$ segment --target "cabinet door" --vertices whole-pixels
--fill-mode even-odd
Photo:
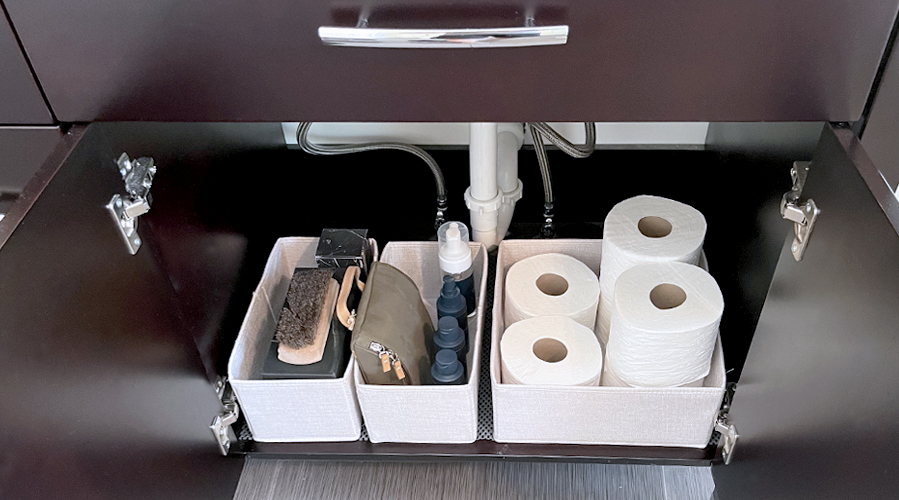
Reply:
[[[10,25],[0,9],[0,124],[50,124],[54,121],[39,90]]]
[[[897,11],[898,0],[851,2],[844,0],[726,0],[536,1],[478,0],[474,2],[448,2],[440,0],[379,0],[368,2],[334,2],[306,0],[246,0],[112,2],[107,0],[4,0],[57,117],[66,122],[104,120],[191,121],[671,121],[790,121],[857,120],[861,114]],[[320,26],[355,26],[362,6],[370,11],[370,27],[413,28],[472,28],[524,26],[526,11],[532,11],[538,25],[566,24],[571,28],[567,45],[487,49],[380,49],[324,46],[316,33]]]
[[[171,283],[159,268],[149,232],[138,230],[145,241],[137,255],[130,255],[106,206],[114,193],[124,193],[123,181],[114,162],[118,152],[110,148],[96,126],[70,130],[0,224],[0,376],[3,396],[0,401],[0,497],[21,499],[208,498],[224,499],[233,496],[243,460],[221,457],[208,425],[221,409],[191,337],[182,326]]]
[[[15,198],[7,200],[10,195],[18,195],[23,189],[44,161],[48,157],[62,137],[62,133],[59,127],[0,127],[0,149],[3,153],[0,157],[0,213],[5,213],[8,208],[2,203],[7,201],[12,202]]]
[[[899,49],[893,49],[891,53],[880,84],[866,125],[863,132],[862,139],[865,149],[874,163],[880,170],[891,187],[895,190],[899,190]]]
[[[899,485],[899,465],[894,448],[899,444],[899,286],[899,203],[850,131],[825,129],[816,151],[802,199],[812,198],[821,210],[802,261],[796,262],[791,253],[792,234],[785,243],[736,392],[729,418],[741,433],[731,464],[713,468],[719,499],[769,499],[894,498]]]

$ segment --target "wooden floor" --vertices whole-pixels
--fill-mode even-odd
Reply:
[[[588,499],[603,500],[633,499],[646,500],[709,500],[713,496],[714,485],[709,467],[497,462],[435,463],[383,462],[334,462],[260,459],[248,458],[234,497],[235,500],[361,500],[365,499],[390,500],[412,499],[421,500],[460,500],[464,499],[493,500],[557,499],[574,500]]]

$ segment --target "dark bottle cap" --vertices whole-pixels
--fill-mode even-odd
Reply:
[[[441,294],[437,301],[437,305],[438,317],[453,316],[463,322],[467,316],[467,305],[465,299],[461,294],[452,276],[446,275],[443,278],[443,287],[441,290]]]
[[[453,298],[457,296],[461,293],[458,288],[453,277],[449,275],[443,275],[443,287],[441,293],[441,295],[447,298]]]
[[[451,316],[444,316],[438,320],[438,328],[434,336],[434,343],[438,349],[450,349],[461,356],[464,351],[465,345],[465,335],[463,331],[459,326],[457,320]]]
[[[435,384],[451,385],[464,383],[464,369],[462,365],[458,360],[456,352],[450,349],[440,349],[435,357],[435,362],[431,370],[431,374]]]

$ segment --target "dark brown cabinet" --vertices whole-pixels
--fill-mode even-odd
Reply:
[[[714,465],[720,499],[888,497],[899,484],[892,448],[899,440],[895,352],[899,345],[899,202],[850,129],[837,123],[861,118],[897,13],[898,2],[649,2],[541,2],[532,8],[537,22],[570,25],[567,46],[462,50],[394,50],[323,46],[315,32],[320,25],[354,25],[360,6],[319,2],[136,2],[3,0],[64,135],[0,226],[0,498],[231,498],[245,456],[351,459],[550,460]],[[732,382],[739,382],[729,416],[741,434],[731,465],[723,466],[714,442],[704,449],[520,445],[402,445],[359,443],[255,443],[239,423],[230,456],[220,456],[208,424],[221,409],[215,389],[272,243],[281,235],[316,235],[324,227],[368,227],[379,241],[428,239],[433,233],[433,181],[426,169],[402,153],[373,152],[341,158],[312,157],[284,147],[280,121],[712,121],[706,149],[607,149],[575,162],[553,152],[559,236],[597,238],[607,209],[625,197],[652,192],[699,207],[711,222],[706,250],[727,302],[721,337]],[[393,27],[521,25],[526,7],[492,0],[470,7],[423,0],[371,6],[370,23]],[[141,250],[131,256],[105,205],[124,190],[115,160],[122,153],[156,159],[152,210],[138,221]],[[790,251],[793,228],[778,212],[793,160],[812,160],[802,199],[813,198],[821,210],[804,259],[796,263]],[[517,208],[512,238],[536,237],[542,214],[539,174],[532,151],[521,151],[521,177],[528,190]],[[447,171],[451,218],[468,220],[461,194],[467,185],[467,152],[449,149],[434,152]],[[359,183],[358,208],[328,199],[335,177]],[[0,130],[0,142],[11,151],[31,147]],[[391,196],[396,179],[415,187],[402,201]],[[38,106],[22,116],[44,116]],[[405,213],[400,223],[386,215]]]
[[[880,170],[891,187],[895,190],[899,189],[899,56],[894,50],[884,70],[883,78],[878,88],[864,132],[863,143],[871,158]]]
[[[891,359],[899,344],[899,201],[850,130],[825,131],[819,143],[802,199],[813,199],[822,211],[801,262],[792,259],[790,239],[784,244],[729,414],[741,434],[732,464],[713,468],[720,500],[766,498],[892,498],[896,488],[896,462],[889,449],[899,441],[899,402],[895,397],[899,364]]]
[[[54,120],[33,77],[30,69],[12,29],[4,16],[0,16],[0,125],[21,125],[52,124]]]
[[[281,234],[313,234],[324,225],[365,224],[383,241],[429,237],[432,199],[430,175],[414,159],[371,153],[339,163],[283,148],[279,124],[185,124],[109,123],[72,127],[0,227],[0,313],[3,317],[0,372],[8,394],[0,406],[7,473],[0,482],[0,493],[17,498],[128,496],[132,498],[228,498],[233,492],[244,455],[379,459],[400,454],[412,459],[539,459],[706,464],[718,461],[714,444],[706,449],[524,445],[374,445],[369,443],[257,444],[244,434],[234,445],[231,457],[220,457],[207,424],[220,409],[211,383],[223,365],[271,244]],[[887,450],[898,432],[891,416],[899,413],[893,399],[866,392],[872,379],[887,396],[894,385],[890,374],[897,312],[890,304],[899,299],[899,246],[897,204],[850,130],[824,127],[803,197],[813,197],[822,210],[803,262],[794,262],[789,250],[792,227],[777,213],[780,194],[789,189],[789,158],[759,158],[734,150],[679,151],[603,150],[584,163],[567,165],[556,155],[560,236],[599,236],[602,216],[616,200],[647,190],[687,201],[708,214],[711,235],[705,247],[732,311],[721,328],[730,367],[744,366],[731,416],[743,435],[731,466],[716,466],[720,498],[742,498],[778,493],[800,499],[802,491],[821,499],[847,485],[871,498],[893,485]],[[336,170],[356,179],[386,165],[414,185],[426,186],[401,226],[382,219],[397,210],[375,193],[365,214],[347,207],[315,212],[327,197],[324,191],[296,196],[296,185],[325,185]],[[130,256],[105,206],[122,185],[114,159],[122,152],[154,155],[160,168],[154,183],[154,208],[139,220],[142,249]],[[540,227],[539,196],[531,195],[518,209],[515,237],[526,237]],[[824,477],[808,472],[808,467],[837,467],[849,453],[865,455],[885,468],[862,476],[846,465]],[[601,187],[594,199],[576,203],[578,189],[590,189],[604,179],[599,165],[628,163],[641,167]],[[526,150],[522,155],[522,181],[536,185],[537,169]],[[438,156],[447,165],[466,161],[466,151],[444,151]],[[723,175],[730,187],[726,197],[708,197]],[[448,175],[449,192],[461,192],[466,177]],[[370,188],[379,193],[391,180],[372,178]],[[792,473],[795,481],[819,486],[783,486]],[[695,175],[686,179],[676,173],[688,164]],[[762,480],[777,469],[779,482]],[[449,211],[465,212],[457,199]],[[716,210],[724,199],[729,211]]]
[[[354,26],[363,3],[275,0],[248,2],[237,0],[194,2],[174,1],[112,3],[101,0],[4,1],[55,113],[61,122],[108,120],[198,121],[393,121],[853,121],[860,117],[895,16],[899,2],[739,0],[667,2],[651,1],[587,1],[518,3],[496,0],[462,4],[429,0],[366,3],[371,26],[411,28],[521,26],[529,10],[538,24],[564,24],[570,27],[569,43],[561,46],[495,49],[424,50],[372,49],[323,46],[316,32],[321,25]]]

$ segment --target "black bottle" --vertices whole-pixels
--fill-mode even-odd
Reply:
[[[443,286],[440,296],[437,300],[436,306],[438,319],[446,316],[450,316],[456,318],[460,328],[467,333],[468,329],[467,312],[467,304],[452,276],[448,275],[443,275]]]
[[[465,370],[463,366],[459,361],[455,352],[450,349],[442,349],[438,351],[431,369],[431,374],[434,384],[439,385],[461,385],[465,383]]]
[[[469,269],[467,273],[467,277],[463,278],[454,276],[455,282],[459,288],[461,293],[466,300],[467,312],[470,315],[476,310],[477,306],[474,288],[474,277],[472,273],[472,269]]]
[[[438,320],[438,328],[434,335],[434,343],[437,350],[446,349],[450,349],[456,352],[458,358],[465,366],[465,361],[468,350],[467,340],[465,334],[461,328],[459,328],[457,320],[449,316],[444,316]]]

